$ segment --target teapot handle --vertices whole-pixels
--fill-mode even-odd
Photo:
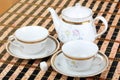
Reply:
[[[96,35],[96,37],[97,37],[103,34],[103,32],[104,34],[108,27],[108,24],[105,18],[101,16],[97,16],[93,21],[93,25],[94,23],[97,19],[101,20],[104,24],[105,26],[104,30]]]

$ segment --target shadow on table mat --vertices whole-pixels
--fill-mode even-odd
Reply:
[[[61,10],[69,5],[69,6],[73,5],[77,2],[80,2],[83,6],[87,6],[89,5],[89,8],[94,9],[93,12],[93,17],[100,15],[104,16],[108,21],[109,27],[105,34],[104,33],[101,37],[97,38],[97,44],[99,47],[100,48],[105,45],[106,50],[103,52],[108,56],[110,63],[111,61],[111,65],[109,68],[109,72],[105,73],[108,75],[106,77],[102,77],[100,76],[104,74],[100,74],[92,77],[86,78],[88,79],[92,79],[96,80],[100,79],[102,80],[107,79],[109,80],[114,79],[115,76],[114,75],[119,73],[113,73],[117,70],[118,64],[120,60],[120,45],[118,45],[117,49],[114,50],[116,51],[111,51],[115,43],[116,44],[120,44],[120,40],[118,38],[120,34],[120,19],[116,19],[119,18],[120,18],[120,10],[119,12],[120,6],[120,2],[116,0],[117,1],[111,0],[91,0],[90,6],[89,4],[86,3],[90,0],[80,0],[82,1],[76,0],[65,0],[64,4],[63,2],[62,4],[62,0],[57,1],[57,3],[53,5],[54,0],[49,1],[51,2],[45,3],[48,1],[42,0],[22,0],[16,4],[3,14],[0,18],[0,45],[1,50],[0,59],[1,57],[0,63],[4,63],[0,66],[0,72],[3,72],[5,67],[9,66],[7,65],[9,64],[13,65],[9,71],[7,72],[10,72],[4,75],[6,76],[2,78],[5,79],[9,79],[10,76],[14,73],[17,68],[18,70],[18,66],[22,66],[24,67],[18,75],[17,77],[15,78],[20,80],[26,73],[30,68],[34,69],[32,74],[30,74],[29,80],[30,78],[32,79],[36,78],[36,74],[38,76],[41,71],[40,72],[39,63],[41,61],[47,61],[49,64],[50,57],[42,59],[34,60],[24,60],[12,57],[13,56],[8,55],[4,47],[7,41],[8,36],[14,33],[16,29],[17,29],[22,26],[31,25],[42,25],[42,26],[47,28],[52,36],[54,36],[57,38],[53,23],[49,12],[45,10],[50,6],[57,10],[58,15],[62,14],[61,13]],[[44,75],[40,78],[43,80],[48,79],[52,76],[51,80],[52,79],[56,80],[60,79],[64,80],[65,79],[77,79],[73,77],[68,77],[61,74],[57,73],[50,67],[49,67],[48,71],[42,74]],[[97,24],[97,31],[99,31],[101,27],[98,26],[104,25],[100,22],[98,23]],[[112,55],[113,53],[114,52],[115,55],[115,57],[110,57],[111,53]],[[112,35],[107,34],[111,31]],[[85,78],[79,78],[82,80],[82,79],[85,80]],[[104,44],[106,42],[106,40],[108,45]],[[93,6],[96,4],[98,4],[97,6]],[[6,53],[8,57],[6,57],[5,59]],[[103,8],[103,6],[104,4],[105,8]],[[116,77],[120,79],[120,77]],[[33,65],[36,64],[36,66]],[[16,61],[11,61],[14,60]],[[106,6],[105,4],[106,2]],[[4,56],[4,60],[3,58]]]

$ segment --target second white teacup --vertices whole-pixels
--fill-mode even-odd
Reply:
[[[95,43],[82,40],[73,40],[75,41],[70,41],[64,44],[63,43],[62,50],[66,60],[66,63],[69,69],[70,68],[71,70],[78,71],[82,71],[90,69],[90,68],[92,65],[93,64],[100,64],[103,60],[103,58],[98,56],[96,56],[98,52],[98,47]],[[95,61],[96,59],[94,58],[97,58],[98,61],[95,63],[94,59]]]
[[[16,30],[14,34],[10,36],[9,37],[8,41],[17,48],[24,53],[33,54],[38,52],[42,50],[44,47],[47,40],[47,38],[49,34],[47,29],[43,27],[39,26],[24,26],[26,27],[22,27]]]

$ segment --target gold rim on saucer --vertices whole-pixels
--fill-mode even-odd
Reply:
[[[88,77],[96,75],[101,73],[107,69],[105,68],[107,68],[109,63],[108,60],[107,56],[106,55],[101,53],[102,52],[98,52],[98,56],[102,56],[104,60],[101,64],[97,65],[99,68],[99,69],[94,68],[96,69],[94,70],[92,69],[87,70],[87,71],[76,71],[72,71],[67,68],[67,65],[65,68],[64,64],[66,63],[62,64],[63,63],[59,61],[58,58],[58,56],[60,60],[62,56],[64,56],[63,52],[60,50],[61,51],[57,51],[51,58],[51,65],[53,69],[59,73],[67,76],[76,77]],[[88,71],[89,72],[89,73],[86,72]],[[64,61],[63,58],[62,60]],[[57,58],[57,62],[56,60]],[[58,65],[59,63],[59,67]],[[93,70],[93,72],[91,71]]]
[[[54,41],[56,46],[55,48],[54,51],[50,52],[48,55],[45,55],[43,54],[42,56],[40,54],[35,54],[35,55],[39,55],[34,57],[34,55],[31,55],[31,54],[26,54],[26,55],[29,55],[31,57],[19,56],[19,55],[17,55],[17,53],[16,54],[13,51],[10,50],[10,42],[7,42],[7,44],[6,44],[6,49],[8,53],[10,54],[11,56],[17,57],[17,58],[21,58],[21,59],[39,59],[39,58],[45,58],[45,57],[51,56],[52,54],[56,53],[58,50],[60,46],[60,44],[59,41],[56,38],[50,35],[47,37]],[[52,46],[49,46],[52,47]],[[31,55],[31,56],[30,55]]]

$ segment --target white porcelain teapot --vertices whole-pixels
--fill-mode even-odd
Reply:
[[[107,22],[104,17],[100,16],[99,16],[94,19],[92,17],[92,10],[86,7],[80,6],[80,4],[78,3],[76,3],[75,6],[71,7],[68,7],[62,10],[62,19],[59,19],[59,18],[54,9],[50,7],[50,8],[47,9],[50,11],[50,12],[52,16],[56,31],[58,35],[58,37],[60,40],[60,41],[64,43],[69,41],[78,39],[82,40],[93,41],[99,36],[101,35],[107,30],[108,26]],[[96,20],[97,19],[98,19],[102,21],[104,23],[105,27],[103,31],[97,34],[96,31],[96,29],[94,23]]]

